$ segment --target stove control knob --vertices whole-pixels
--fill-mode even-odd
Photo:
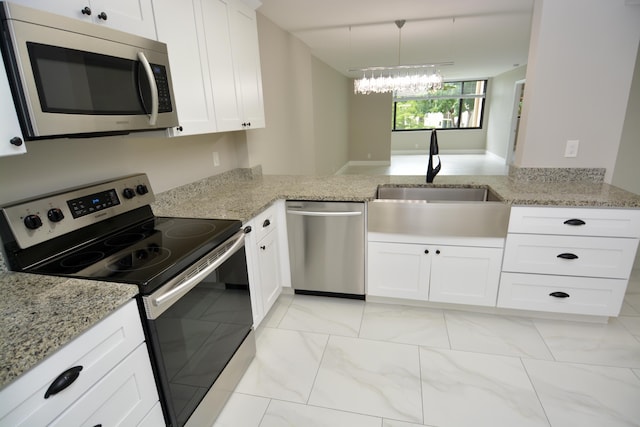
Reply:
[[[64,215],[61,209],[57,208],[52,208],[47,212],[47,216],[50,221],[55,222],[60,222],[63,218],[64,220]]]
[[[135,191],[131,188],[125,188],[122,193],[125,198],[128,199],[132,199],[134,196],[135,198]]]
[[[24,218],[24,223],[27,228],[31,230],[34,230],[42,226],[42,221],[41,219],[38,215],[32,214],[28,215]]]
[[[136,192],[140,195],[144,195],[148,193],[149,191],[147,186],[143,184],[139,184],[136,188]]]

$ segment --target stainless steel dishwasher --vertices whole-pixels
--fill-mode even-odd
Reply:
[[[290,257],[292,286],[296,293],[326,294],[364,299],[365,287],[365,204],[356,202],[286,201],[287,225]]]

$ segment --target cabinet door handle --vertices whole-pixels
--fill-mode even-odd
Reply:
[[[102,20],[107,21],[108,17],[106,13],[105,12],[101,12],[98,16],[98,18]]]
[[[562,253],[558,255],[557,254],[557,258],[565,259],[570,260],[576,259],[580,258],[576,255],[572,253]]]
[[[575,219],[569,219],[565,221],[564,222],[565,225],[577,226],[586,225],[586,222],[580,219],[577,219],[573,218]]]
[[[425,249],[424,252],[425,254],[429,254],[429,250],[427,249]]]
[[[263,223],[263,228],[264,228],[268,227],[271,223],[269,219],[265,219]]]
[[[569,294],[561,291],[557,291],[549,294],[549,296],[551,296],[557,298],[569,298],[570,296]]]
[[[244,233],[247,234],[252,232],[252,227],[250,226],[246,226],[243,230]]]
[[[91,8],[87,6],[85,6],[81,11],[82,14],[89,16],[92,14]]]
[[[439,255],[441,253],[440,250],[436,250],[436,254]]]
[[[51,396],[56,394],[65,389],[73,383],[78,377],[80,372],[84,368],[81,366],[74,366],[61,374],[53,381],[47,390],[44,396],[45,400]]]
[[[20,146],[23,144],[23,140],[21,138],[16,136],[16,137],[11,138],[10,141],[11,144],[16,146]]]
[[[260,248],[261,250],[265,250],[266,248],[266,246],[265,245],[261,245]]]

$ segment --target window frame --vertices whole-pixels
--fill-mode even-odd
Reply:
[[[481,95],[466,95],[462,93],[457,96],[436,96],[432,97],[428,96],[410,97],[397,98],[394,94],[393,99],[393,109],[392,132],[414,132],[435,130],[440,131],[456,130],[460,131],[469,130],[479,130],[483,129],[487,92],[489,80],[487,79],[474,79],[470,80],[460,80],[445,82],[445,83],[459,83],[462,85],[466,82],[473,82],[484,81],[484,93]],[[398,102],[414,100],[447,99],[455,99],[458,98],[458,127],[438,128],[430,128],[426,127],[415,129],[396,129],[397,111],[397,106]],[[476,127],[460,127],[463,102],[466,99],[481,99],[482,101],[480,116],[480,126]]]

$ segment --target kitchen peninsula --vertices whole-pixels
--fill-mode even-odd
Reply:
[[[89,289],[98,289],[94,282],[10,272],[3,272],[6,268],[2,262],[0,268],[0,290],[5,297],[1,307],[0,348],[0,387],[5,386],[78,335],[134,296],[137,292],[135,286],[111,284],[101,292],[90,292]],[[424,185],[424,176],[312,176],[262,175],[260,167],[250,169],[238,169],[205,179],[158,194],[152,207],[155,215],[210,218],[233,218],[246,222],[261,212],[276,200],[291,199],[334,201],[370,201],[375,198],[378,185]],[[553,181],[547,174],[537,178],[497,176],[445,176],[437,178],[433,186],[476,187],[488,187],[508,205],[640,209],[640,196],[605,183],[588,174],[583,179],[570,173],[567,179]],[[73,325],[60,327],[57,322],[47,323],[45,317],[50,313],[57,318],[64,318],[64,324]],[[29,299],[38,303],[25,304]]]

